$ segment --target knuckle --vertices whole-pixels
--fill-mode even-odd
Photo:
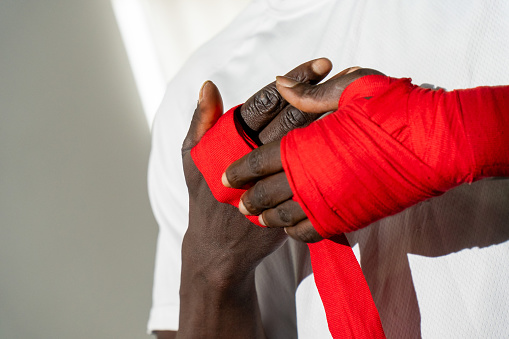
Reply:
[[[247,158],[247,167],[251,174],[257,177],[262,176],[263,174],[264,163],[262,153],[258,150],[260,149],[256,149],[249,153],[249,154]]]
[[[277,216],[279,220],[280,223],[284,226],[289,226],[293,225],[293,216],[291,212],[286,209],[281,207],[277,207],[276,210]]]
[[[265,209],[272,207],[272,199],[270,195],[267,190],[267,186],[263,183],[264,182],[258,181],[253,188],[253,192],[252,201],[256,206],[260,208]]]
[[[307,114],[304,113],[298,109],[294,107],[290,108],[286,112],[284,119],[281,119],[282,128],[287,131],[292,130],[296,128],[301,127],[307,124],[310,120]]]
[[[254,107],[259,114],[270,112],[276,109],[279,105],[281,101],[281,97],[274,86],[269,85],[255,95],[253,103]]]

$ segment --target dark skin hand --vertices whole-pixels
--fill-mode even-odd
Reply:
[[[194,113],[190,128],[182,148],[183,163],[190,203],[189,226],[184,238],[182,248],[182,265],[180,299],[180,320],[178,333],[171,331],[154,331],[159,339],[176,338],[263,338],[264,334],[258,304],[254,281],[254,271],[258,264],[268,255],[281,246],[286,239],[286,235],[282,230],[257,227],[250,223],[234,206],[220,203],[213,197],[202,175],[196,167],[189,152],[200,140],[207,130],[213,126],[223,113],[222,100],[217,87],[211,82],[206,82],[201,89],[199,104]],[[266,86],[247,101],[241,108],[241,115],[252,138],[262,143],[279,139],[291,129],[307,125],[318,117],[313,114],[305,114],[289,105],[278,93],[275,82]],[[286,75],[298,81],[308,83],[317,83],[323,79],[331,69],[331,63],[325,58],[303,64]]]
[[[292,238],[309,243],[320,241],[324,238],[316,231],[300,206],[296,201],[292,200],[293,194],[282,166],[280,150],[280,140],[262,146],[254,150],[229,166],[223,175],[222,182],[227,187],[239,188],[255,184],[242,195],[239,210],[246,215],[259,215],[259,222],[270,228],[283,228]],[[277,77],[276,87],[281,94],[292,106],[307,112],[319,114],[337,110],[339,99],[345,88],[355,80],[363,76],[373,74],[383,74],[374,70],[354,67],[345,70],[323,83],[316,85],[301,83],[287,77]]]

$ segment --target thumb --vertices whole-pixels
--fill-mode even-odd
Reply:
[[[183,153],[190,151],[195,146],[196,146],[203,136],[217,121],[223,113],[223,105],[221,96],[219,91],[215,84],[210,81],[206,81],[202,86],[200,90],[198,105],[194,112],[190,127],[187,135],[183,143],[182,150]]]
[[[293,106],[306,113],[323,113],[337,110],[339,98],[348,85],[362,76],[373,74],[383,74],[375,70],[356,67],[352,67],[344,70],[325,82],[317,85],[312,85],[298,82],[287,77],[278,76],[276,82],[277,89],[284,98]]]

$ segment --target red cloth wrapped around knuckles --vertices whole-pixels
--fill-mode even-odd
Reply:
[[[509,86],[487,87],[450,91],[425,89],[411,84],[411,79],[396,79],[378,75],[371,75],[360,78],[347,87],[340,99],[339,110],[305,128],[292,131],[283,138],[281,144],[281,155],[284,168],[294,195],[293,199],[299,202],[317,231],[325,238],[341,233],[354,231],[382,218],[399,212],[419,202],[438,195],[460,184],[492,176],[507,176],[509,172]]]
[[[449,92],[425,89],[412,85],[409,79],[396,79],[372,74],[356,80],[342,94],[337,111],[305,128],[292,131],[281,142],[282,162],[296,201],[300,204],[318,232],[327,239],[309,246],[315,280],[326,312],[329,328],[334,338],[383,338],[384,334],[378,313],[359,265],[343,232],[356,230],[386,216],[394,214],[418,202],[440,194],[457,185],[489,176],[505,175],[509,172],[508,131],[509,87],[487,87]],[[244,135],[232,109],[224,115],[190,153],[217,200],[237,206],[243,190],[225,188],[221,182],[221,175],[229,164],[251,151],[256,145]],[[247,217],[258,226],[257,217]]]

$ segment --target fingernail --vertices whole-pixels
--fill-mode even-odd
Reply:
[[[227,178],[226,173],[225,171],[222,175],[222,178],[221,178],[223,186],[230,188],[231,188],[231,186]]]
[[[288,227],[284,227],[284,231],[288,236],[287,228]]]
[[[277,84],[278,84],[281,86],[288,88],[292,88],[299,84],[300,83],[290,78],[283,76],[277,76],[276,79]]]
[[[265,222],[264,221],[262,214],[260,214],[258,218],[259,223],[263,226],[265,227],[267,226]]]
[[[208,80],[204,82],[201,87],[199,93],[199,97],[198,104],[200,104],[203,98],[203,94],[205,86],[211,81]]]
[[[249,211],[246,210],[248,209],[246,209],[242,200],[240,200],[239,205],[239,211],[244,215],[251,215]]]

